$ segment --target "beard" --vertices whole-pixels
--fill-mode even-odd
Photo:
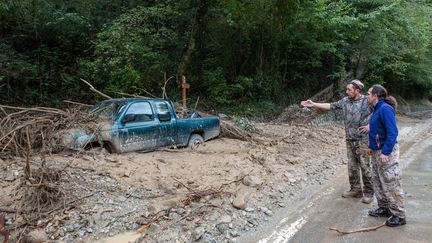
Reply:
[[[355,100],[355,95],[347,95],[347,97],[351,100]]]

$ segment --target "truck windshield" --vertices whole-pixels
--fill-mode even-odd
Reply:
[[[95,114],[100,117],[103,118],[111,118],[114,122],[118,117],[119,115],[124,108],[126,103],[125,102],[117,101],[105,101],[95,105],[90,111],[91,114]]]

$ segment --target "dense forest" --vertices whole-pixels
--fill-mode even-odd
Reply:
[[[87,80],[99,90],[114,97],[121,97],[120,93],[161,97],[165,80],[169,99],[180,100],[180,76],[185,75],[191,87],[188,91],[191,104],[200,96],[202,105],[218,109],[246,104],[264,109],[294,103],[332,84],[335,90],[343,90],[343,81],[353,78],[363,79],[366,84],[380,83],[389,88],[390,92],[408,99],[432,98],[432,3],[426,0],[242,0],[48,0],[1,0],[0,8],[0,104],[47,105],[58,106],[66,99],[86,103],[92,103],[103,98],[90,91],[80,78]]]

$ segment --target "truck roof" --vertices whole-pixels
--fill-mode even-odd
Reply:
[[[101,102],[107,103],[120,102],[143,101],[168,101],[170,100],[159,98],[117,98],[113,99],[108,99]]]

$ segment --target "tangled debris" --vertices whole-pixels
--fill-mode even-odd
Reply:
[[[254,138],[254,134],[245,130],[244,130],[237,126],[234,122],[227,120],[221,120],[221,136],[224,137],[242,140],[245,141],[252,141]]]
[[[56,134],[60,131],[78,127],[85,127],[89,130],[97,126],[90,125],[95,123],[94,115],[88,113],[86,109],[81,106],[76,106],[70,109],[61,110],[61,109],[46,107],[39,107],[29,108],[0,105],[1,112],[0,117],[0,157],[16,156],[23,157],[29,156],[29,152],[46,154],[47,153],[58,152],[61,137]]]
[[[63,174],[63,170],[52,166],[48,166],[42,165],[42,166],[32,171],[29,177],[24,180],[22,185],[19,189],[23,191],[23,199],[21,209],[23,210],[36,212],[41,213],[43,209],[48,209],[56,207],[57,203],[63,199],[66,193],[59,185]]]
[[[67,199],[73,197],[61,186],[64,173],[65,167],[56,167],[51,164],[47,164],[45,156],[60,150],[61,138],[58,133],[63,130],[80,127],[87,127],[91,132],[92,125],[95,121],[93,114],[89,114],[82,106],[76,106],[71,109],[67,109],[63,110],[49,107],[39,107],[29,108],[0,105],[0,158],[7,158],[22,157],[26,159],[23,170],[24,174],[16,188],[16,193],[21,199],[14,209],[10,209],[6,208],[6,211],[14,211],[23,215],[23,220],[21,223],[14,225],[15,230],[37,222],[56,210],[63,209],[67,206]],[[35,155],[41,158],[40,164],[31,160]],[[20,238],[24,234],[26,227],[20,235]]]

